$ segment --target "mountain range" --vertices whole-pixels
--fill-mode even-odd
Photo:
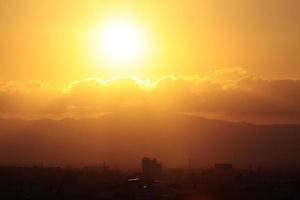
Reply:
[[[164,167],[207,167],[219,162],[233,163],[234,166],[243,167],[256,167],[300,169],[300,124],[258,125],[241,122],[231,122],[208,119],[184,114],[161,112],[147,112],[119,112],[106,115],[96,119],[69,119],[55,120],[45,119],[35,120],[13,119],[0,119],[0,165],[31,165],[38,164],[63,166],[68,165],[76,166],[97,165],[105,162],[113,168],[139,168],[141,158],[145,156],[154,157],[161,161]]]

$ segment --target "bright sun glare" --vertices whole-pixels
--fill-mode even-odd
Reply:
[[[134,61],[140,58],[143,51],[145,47],[145,40],[142,31],[140,27],[128,21],[124,20],[120,20],[118,21],[113,21],[105,24],[97,30],[92,33],[92,48],[96,56],[106,60],[112,64],[122,65],[123,64],[133,64]]]

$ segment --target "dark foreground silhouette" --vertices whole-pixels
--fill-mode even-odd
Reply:
[[[183,199],[216,200],[227,199],[231,200],[240,199],[246,200],[249,199],[275,200],[300,199],[300,181],[299,174],[295,173],[283,173],[260,170],[254,170],[250,169],[244,170],[236,170],[216,165],[216,168],[193,170],[173,169],[165,170],[156,177],[152,176],[150,177],[142,172],[111,170],[105,167],[87,167],[80,169],[73,169],[37,167],[0,167],[0,199],[35,200],[61,199],[72,200],[98,200],[124,200],[151,199],[155,200],[164,199]]]

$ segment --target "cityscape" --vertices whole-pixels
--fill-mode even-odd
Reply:
[[[130,200],[145,199],[197,199],[201,200],[236,199],[299,199],[300,195],[299,187],[300,185],[300,173],[282,172],[267,170],[261,168],[235,169],[233,165],[229,163],[217,163],[212,167],[205,169],[185,169],[175,168],[165,169],[162,164],[156,159],[145,157],[141,160],[141,170],[127,170],[111,169],[105,164],[98,166],[92,166],[80,168],[72,168],[50,167],[41,165],[28,167],[0,167],[0,195],[1,199],[50,199],[95,199],[112,200],[126,199]]]
[[[0,0],[0,200],[300,200],[300,36],[300,0]]]

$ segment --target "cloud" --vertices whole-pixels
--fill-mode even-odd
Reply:
[[[166,110],[206,116],[210,116],[230,120],[241,120],[260,123],[293,122],[300,122],[300,80],[296,79],[266,79],[250,73],[241,68],[228,68],[213,71],[201,76],[200,75],[184,76],[167,75],[156,80],[143,80],[136,77],[118,77],[108,80],[104,80],[97,78],[92,78],[75,81],[63,88],[59,89],[52,88],[50,84],[46,84],[40,81],[32,81],[23,83],[5,82],[0,83],[0,116],[51,117],[88,117],[101,115],[103,113],[114,112],[121,109],[135,109],[148,108],[160,110]]]
[[[3,116],[3,114],[26,114],[36,112],[41,109],[44,105],[48,103],[48,100],[50,96],[54,95],[52,90],[46,87],[48,85],[40,81],[30,81],[21,83],[17,82],[0,82],[0,112]]]

